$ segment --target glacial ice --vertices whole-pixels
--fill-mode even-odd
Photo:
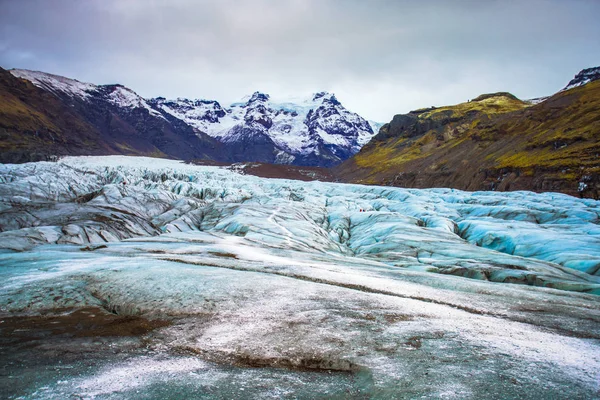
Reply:
[[[121,397],[280,398],[348,397],[353,398],[550,398],[555,397],[590,398],[599,395],[600,345],[600,202],[553,193],[509,192],[466,192],[449,189],[422,190],[257,178],[216,167],[186,165],[178,161],[114,156],[106,157],[69,157],[55,163],[0,165],[0,317],[34,315],[92,306],[114,313],[172,320],[173,324],[145,337],[144,348],[115,339],[99,348],[95,357],[72,361],[59,376],[33,369],[17,369],[15,373],[36,374],[36,381],[9,394],[29,398],[117,398]],[[61,347],[49,339],[43,351]]]

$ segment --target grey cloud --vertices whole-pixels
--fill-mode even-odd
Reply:
[[[42,70],[97,83],[123,83],[145,96],[190,97],[214,98],[225,103],[233,101],[257,89],[277,95],[299,95],[321,90],[334,91],[345,105],[369,118],[386,121],[394,114],[425,106],[456,103],[488,91],[507,90],[523,98],[549,94],[559,89],[580,69],[600,64],[600,27],[595,16],[600,15],[600,3],[594,0],[464,1],[247,0],[192,1],[92,0],[4,0],[0,17],[0,65],[6,68],[16,67]]]

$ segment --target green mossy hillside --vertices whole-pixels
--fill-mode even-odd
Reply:
[[[407,114],[395,116],[391,122],[383,126],[379,134],[354,157],[338,167],[337,172],[344,180],[373,184],[386,184],[416,187],[446,186],[472,190],[497,189],[555,190],[578,195],[581,181],[595,182],[600,171],[600,80],[586,85],[558,93],[542,103],[531,105],[518,99],[509,93],[497,93],[480,96],[471,101],[451,106],[417,110]],[[587,194],[594,197],[598,194],[592,190]]]

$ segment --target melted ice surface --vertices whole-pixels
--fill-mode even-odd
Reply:
[[[116,313],[175,319],[176,323],[151,337],[155,352],[73,373],[59,381],[31,389],[30,398],[63,398],[75,393],[85,397],[139,396],[140,391],[148,398],[167,386],[189,396],[200,386],[217,388],[224,397],[314,397],[319,393],[382,397],[476,398],[487,397],[558,397],[567,390],[575,397],[592,397],[598,392],[600,304],[600,244],[598,224],[600,202],[558,194],[467,192],[448,189],[420,190],[258,178],[215,167],[185,165],[177,161],[115,156],[107,157],[69,157],[58,162],[0,166],[0,240],[1,312],[15,314],[85,306],[101,306]],[[248,362],[265,369],[223,369]],[[181,355],[182,348],[199,356]],[[302,368],[308,368],[314,375],[303,375]]]

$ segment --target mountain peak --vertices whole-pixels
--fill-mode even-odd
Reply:
[[[322,91],[314,94],[312,100],[315,101],[320,100],[323,102],[328,102],[333,104],[334,105],[341,105],[341,103],[339,102],[334,94],[326,91]]]
[[[483,94],[479,96],[472,100],[476,102],[481,101],[492,98],[499,97],[503,97],[507,98],[511,100],[519,100],[517,97],[508,92],[497,92],[495,93],[491,93]]]
[[[258,91],[254,92],[248,101],[248,103],[252,103],[254,102],[261,101],[265,102],[269,100],[270,98],[271,97],[267,94],[266,94]]]
[[[331,95],[329,92],[325,91],[320,91],[322,92],[318,92],[313,95],[313,99],[311,100],[315,101],[317,100]]]
[[[563,90],[568,90],[577,87],[582,86],[593,81],[600,79],[600,66],[594,67],[581,70],[568,84]]]
[[[31,82],[36,86],[54,93],[61,92],[73,97],[87,98],[90,92],[97,89],[97,85],[81,82],[75,79],[67,78],[63,76],[57,75],[39,71],[35,71],[24,69],[12,69],[8,71],[14,76],[21,79],[25,79]]]

